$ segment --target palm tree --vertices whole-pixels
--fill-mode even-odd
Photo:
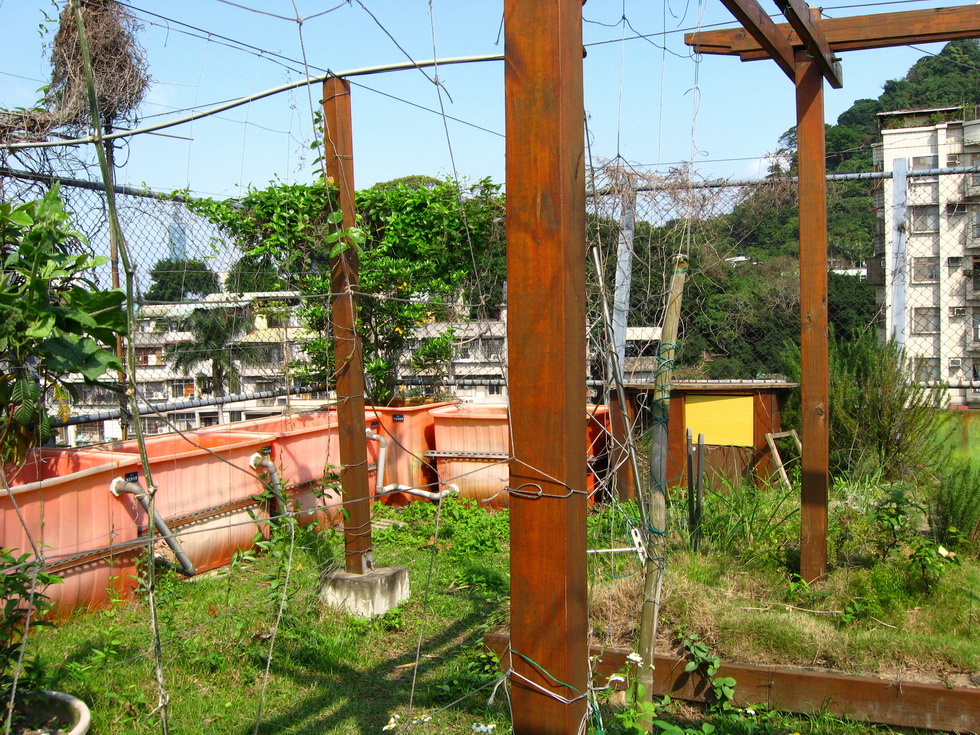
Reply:
[[[199,365],[210,362],[210,376],[206,376],[205,382],[215,397],[224,397],[229,389],[234,393],[240,385],[240,367],[263,364],[263,352],[255,345],[240,342],[255,327],[251,316],[238,309],[215,308],[211,309],[196,309],[189,318],[188,330],[192,336],[191,340],[167,346],[166,357],[168,362],[186,377]],[[224,423],[223,404],[218,404],[219,423]]]

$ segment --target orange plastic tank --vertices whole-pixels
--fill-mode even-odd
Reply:
[[[450,482],[459,486],[461,496],[471,498],[491,507],[506,507],[509,500],[506,490],[509,477],[510,435],[507,404],[466,404],[443,407],[430,412],[434,421],[435,449],[428,452],[428,456],[436,461],[440,484],[444,489]],[[608,434],[608,408],[604,406],[588,406],[586,415],[587,427],[587,452],[590,470],[587,481],[591,498],[606,449],[606,438]]]
[[[135,468],[136,460],[127,454],[105,452],[95,455],[75,450],[38,449],[31,452],[20,467],[4,467],[10,491],[0,490],[0,545],[13,550],[16,555],[33,554],[31,540],[41,549],[49,569],[63,577],[63,583],[50,586],[45,592],[55,605],[55,616],[66,615],[75,607],[95,607],[105,605],[113,595],[125,594],[136,586],[136,559],[141,551],[133,544],[139,533],[135,510],[138,506],[132,497],[119,501],[109,491],[111,480]]]
[[[250,465],[250,458],[272,444],[273,435],[247,432],[215,431],[153,436],[145,441],[152,481],[156,488],[155,509],[168,523],[198,571],[206,571],[229,563],[235,552],[253,547],[256,532],[268,533],[267,524],[250,522],[254,519],[269,518],[264,505],[251,497],[264,491],[263,483]],[[131,440],[78,451],[97,455],[103,452],[139,457],[137,441]],[[141,465],[131,469],[135,476],[131,478],[147,488]],[[143,525],[147,524],[145,515],[140,507],[133,518]]]
[[[437,478],[435,465],[425,454],[435,448],[435,434],[433,412],[455,404],[446,402],[407,407],[367,407],[366,412],[370,428],[378,434],[385,437],[388,443],[384,474],[384,485],[399,484],[436,491]]]

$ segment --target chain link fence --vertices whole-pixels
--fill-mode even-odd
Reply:
[[[610,354],[618,354],[626,383],[654,380],[663,309],[674,254],[687,255],[690,267],[683,297],[674,379],[746,380],[786,376],[799,342],[799,251],[796,182],[789,175],[742,182],[698,180],[682,170],[661,174],[609,164],[592,168],[587,191],[589,377],[595,388],[612,382]],[[237,286],[251,280],[241,250],[206,219],[192,212],[181,199],[120,187],[116,199],[133,262],[140,309],[136,341],[137,389],[147,403],[165,407],[147,418],[149,432],[188,428],[321,405],[328,395],[306,385],[297,370],[304,360],[303,346],[311,335],[296,314],[302,297],[292,282],[278,282],[270,291],[247,291]],[[913,360],[919,380],[949,384],[952,405],[980,405],[980,207],[980,169],[968,166],[937,168],[935,156],[907,158],[907,170],[829,176],[829,318],[838,341],[873,328],[896,338]],[[439,379],[403,369],[400,376],[405,383],[439,383],[443,393],[471,400],[503,400],[506,396],[505,319],[480,314],[458,319],[449,366]],[[118,438],[123,426],[112,415],[120,396],[109,389],[79,385],[79,398],[71,407],[72,423],[90,415],[98,420],[63,429],[62,441],[77,444]],[[109,255],[106,203],[98,185],[66,178],[59,184],[75,225],[94,254]],[[6,169],[0,172],[0,194],[18,202],[38,197],[52,179]],[[406,345],[409,353],[439,330],[426,323]],[[110,265],[95,274],[100,286],[114,283]]]

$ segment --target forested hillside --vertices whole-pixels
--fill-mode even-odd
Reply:
[[[717,378],[749,378],[781,371],[780,353],[799,340],[798,264],[799,250],[798,216],[795,186],[775,184],[775,180],[795,173],[795,128],[782,135],[771,175],[773,186],[760,187],[726,215],[705,225],[693,243],[694,265],[686,299],[684,326],[679,363],[690,374]],[[878,113],[883,111],[980,104],[980,44],[973,39],[948,43],[939,54],[922,58],[902,77],[885,82],[879,98],[858,100],[827,128],[828,173],[850,173],[872,171],[873,147],[880,137]],[[859,265],[874,253],[875,215],[872,193],[875,183],[867,181],[833,182],[828,188],[828,243],[830,255],[837,265]],[[853,278],[830,274],[830,317],[837,339],[845,339],[866,327],[874,316],[873,288]],[[723,256],[746,255],[758,264],[751,267],[726,263]]]

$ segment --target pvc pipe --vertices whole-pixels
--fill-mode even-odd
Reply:
[[[270,457],[260,452],[257,452],[250,457],[249,463],[253,470],[258,470],[260,467],[265,469],[270,480],[266,483],[274,497],[276,506],[274,515],[280,516],[288,512],[288,504],[282,492],[282,486],[277,467]]]
[[[450,495],[459,493],[458,485],[450,484],[445,490],[438,492],[432,492],[410,486],[395,483],[384,486],[384,470],[387,447],[387,442],[386,438],[370,430],[366,430],[366,438],[379,442],[379,452],[377,464],[376,481],[375,487],[376,497],[401,492],[439,502]]]
[[[167,525],[164,519],[155,509],[151,509],[150,498],[142,486],[137,482],[130,482],[121,477],[117,477],[110,484],[110,492],[117,497],[122,493],[133,494],[149,516],[152,517],[155,526],[173,552],[179,564],[179,572],[185,576],[190,577],[196,575],[196,568],[184,551],[179,541]]]
[[[459,494],[459,487],[455,484],[450,484],[445,490],[438,492],[432,492],[409,486],[397,484],[391,484],[384,487],[379,496],[383,494],[391,494],[397,492],[401,492],[439,502],[450,495]]]
[[[377,463],[375,491],[377,496],[384,493],[384,470],[386,461],[387,441],[385,437],[375,433],[369,429],[365,431],[367,439],[379,442],[379,451]]]

